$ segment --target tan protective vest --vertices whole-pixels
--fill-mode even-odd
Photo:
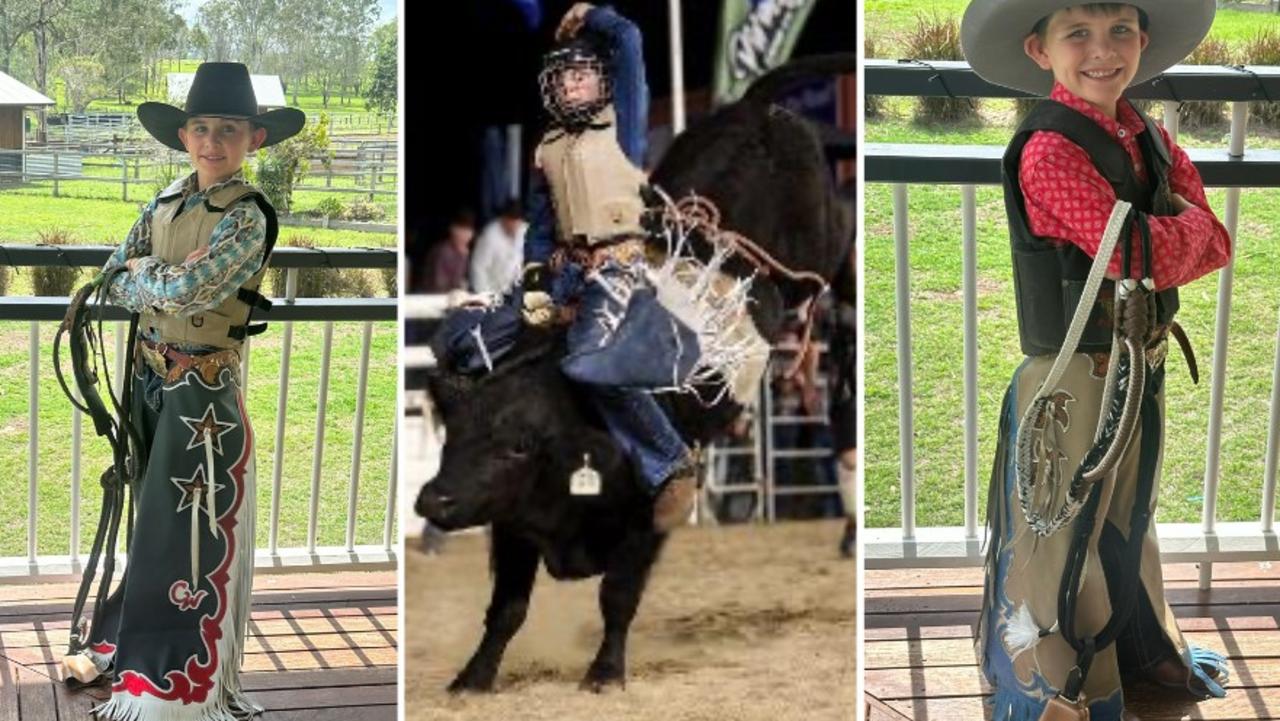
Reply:
[[[561,242],[566,242],[584,236],[590,246],[621,236],[642,234],[641,215],[645,207],[639,191],[648,180],[647,175],[631,163],[617,141],[614,110],[610,105],[597,114],[592,124],[601,128],[589,127],[576,135],[557,129],[546,135],[535,151],[535,163],[544,173],[550,188]]]
[[[203,202],[174,217],[183,202],[181,198],[159,203],[152,216],[151,225],[152,254],[171,264],[180,264],[193,252],[208,246],[214,230],[232,204],[247,196],[262,193],[255,186],[235,182],[209,195]],[[159,340],[169,344],[201,345],[223,348],[240,348],[243,344],[243,338],[233,338],[230,334],[233,327],[246,325],[252,308],[233,293],[216,308],[185,317],[148,311],[142,314],[140,324],[143,329],[152,329]],[[267,266],[267,259],[264,254],[262,266],[242,288],[256,293]],[[271,230],[274,225],[269,217],[265,253],[269,253],[274,241]]]

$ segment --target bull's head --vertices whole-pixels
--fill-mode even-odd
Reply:
[[[588,425],[574,401],[567,384],[554,361],[549,359],[498,372],[480,379],[445,373],[433,377],[428,386],[433,400],[441,412],[447,432],[438,475],[423,485],[414,509],[440,529],[453,530],[521,517],[526,520],[541,516],[543,523],[554,524],[550,517],[564,509],[570,475],[581,465],[584,454],[591,454],[592,464],[607,480],[625,472],[624,461],[607,434]]]

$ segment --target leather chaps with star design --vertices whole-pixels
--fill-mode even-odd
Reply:
[[[250,604],[254,556],[255,483],[254,438],[245,410],[237,362],[224,362],[213,377],[196,367],[162,375],[145,362],[130,363],[127,415],[138,443],[131,447],[129,486],[133,501],[127,568],[114,592],[95,603],[92,625],[80,635],[80,652],[89,658],[110,682],[111,700],[93,710],[98,719],[130,720],[154,718],[226,721],[251,717],[262,711],[240,691],[239,669]]]

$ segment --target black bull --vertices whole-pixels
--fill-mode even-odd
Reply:
[[[415,510],[444,530],[492,524],[491,566],[495,583],[480,646],[450,686],[450,691],[491,690],[505,648],[524,621],[539,560],[556,579],[577,579],[603,574],[598,600],[605,623],[602,644],[581,685],[596,692],[611,684],[624,685],[626,637],[652,567],[666,538],[652,528],[652,504],[628,461],[583,397],[561,374],[556,361],[563,351],[563,337],[526,329],[512,354],[492,373],[475,379],[441,368],[430,380],[430,390],[448,431],[438,475],[422,488]],[[768,102],[795,80],[818,73],[853,72],[852,55],[792,64],[761,79],[745,97],[678,137],[651,178],[675,199],[694,191],[712,200],[721,210],[723,226],[745,234],[787,267],[817,271],[829,279],[852,250],[852,207],[833,193],[822,145],[813,127]],[[729,401],[707,409],[688,396],[662,397],[687,443],[706,442],[725,429],[740,409]],[[776,337],[784,309],[796,306],[812,289],[769,277],[757,277],[752,314],[765,337]],[[587,457],[603,479],[598,496],[570,496],[568,479]],[[729,265],[728,272],[749,273],[750,267]]]

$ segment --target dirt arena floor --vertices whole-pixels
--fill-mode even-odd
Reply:
[[[444,689],[477,646],[490,593],[486,536],[479,534],[451,537],[443,555],[424,555],[414,538],[407,541],[405,586],[406,718],[410,721],[796,721],[848,721],[855,717],[855,564],[837,556],[840,521],[821,521],[775,525],[689,528],[674,534],[655,570],[630,635],[627,688],[598,695],[578,691],[577,684],[595,653],[602,630],[596,599],[599,580],[559,583],[540,572],[526,623],[509,647],[493,694],[451,697]]]

